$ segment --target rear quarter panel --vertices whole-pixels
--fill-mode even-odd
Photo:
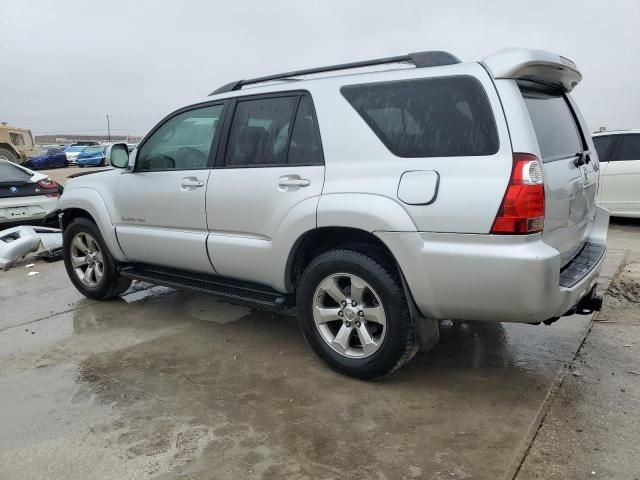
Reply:
[[[318,212],[318,226],[333,224],[337,212],[333,209],[331,196],[349,194],[350,198],[362,194],[369,217],[384,216],[388,221],[377,221],[370,218],[362,222],[355,211],[352,221],[363,223],[371,231],[379,228],[388,230],[472,233],[489,233],[508,183],[512,165],[512,153],[508,130],[497,93],[489,76],[479,64],[470,63],[443,67],[395,70],[372,76],[365,75],[338,77],[332,82],[325,82],[312,89],[325,153],[326,175],[323,193]],[[492,106],[500,141],[499,151],[493,156],[461,157],[403,158],[393,155],[339,91],[343,85],[373,83],[384,81],[459,75],[469,75],[480,81]],[[436,171],[440,177],[437,195],[434,201],[428,205],[407,205],[398,199],[398,186],[404,172],[421,170]],[[381,202],[369,200],[374,195],[396,205],[380,209]],[[340,207],[347,213],[351,205],[361,203],[345,198]],[[395,210],[390,217],[389,210]]]

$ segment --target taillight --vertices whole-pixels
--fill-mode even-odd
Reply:
[[[55,181],[48,179],[43,179],[37,183],[38,186],[43,192],[47,197],[60,197],[59,186]]]
[[[545,208],[544,177],[542,163],[535,155],[523,153],[513,153],[513,167],[510,180],[501,205],[491,230],[492,234],[529,234],[543,231]]]

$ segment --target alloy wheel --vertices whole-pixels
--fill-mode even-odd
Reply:
[[[346,273],[338,273],[326,277],[319,285],[314,293],[313,308],[313,315],[316,326],[323,340],[335,351],[348,358],[365,358],[376,352],[381,346],[385,336],[387,320],[386,315],[379,296],[369,284],[361,278],[355,275]]]
[[[100,284],[104,275],[104,261],[102,253],[96,241],[89,233],[83,232],[79,232],[73,237],[70,248],[70,253],[71,263],[78,279],[85,285],[89,287],[94,288]]]

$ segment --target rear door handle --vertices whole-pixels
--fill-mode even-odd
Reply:
[[[285,176],[280,178],[278,184],[279,187],[306,187],[310,185],[310,180],[302,178]]]
[[[203,187],[205,184],[205,182],[200,180],[195,177],[187,177],[182,179],[181,184],[181,188],[184,190],[194,190],[192,189]]]

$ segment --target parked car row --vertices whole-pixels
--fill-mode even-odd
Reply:
[[[109,145],[96,142],[80,142],[65,147],[56,145],[48,146],[42,146],[39,154],[25,161],[23,165],[28,168],[36,170],[42,169],[59,168],[75,165],[82,167],[87,166],[106,166],[105,157],[106,151]],[[128,144],[127,147],[130,152],[135,146],[135,144]]]

